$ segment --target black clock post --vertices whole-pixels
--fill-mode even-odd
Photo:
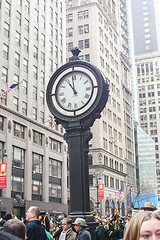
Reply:
[[[61,123],[66,130],[64,137],[68,144],[70,169],[70,216],[74,221],[77,217],[81,217],[85,219],[89,228],[93,240],[95,240],[95,229],[97,225],[93,216],[90,212],[89,182],[88,151],[89,153],[89,141],[92,137],[92,133],[90,132],[90,128],[96,119],[100,118],[100,114],[107,102],[109,90],[108,84],[105,78],[98,68],[87,62],[79,60],[78,55],[80,51],[76,48],[72,50],[73,55],[68,63],[59,68],[53,75],[48,83],[46,95],[48,107],[56,120],[57,124]],[[68,96],[64,89],[70,89],[72,96]],[[80,84],[83,89],[77,89]],[[68,105],[65,105],[66,101]],[[87,85],[89,81],[89,85]]]

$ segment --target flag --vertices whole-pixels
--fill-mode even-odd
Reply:
[[[19,85],[18,82],[17,84],[13,84],[6,89],[3,93],[3,94],[0,95],[0,99],[3,99],[8,92],[9,92],[18,85]]]
[[[54,117],[53,119],[52,126],[48,129],[52,129],[56,124]]]
[[[124,187],[122,187],[115,195],[113,198],[114,199],[118,198],[122,193],[124,189]]]

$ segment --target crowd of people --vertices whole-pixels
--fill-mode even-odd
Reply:
[[[12,214],[8,214],[3,217],[0,221],[0,240],[66,240],[92,240],[91,235],[85,219],[77,217],[73,222],[71,218],[66,216],[64,217],[60,216],[54,219],[50,219],[45,212],[40,212],[39,208],[35,206],[31,206],[26,213],[25,220],[20,220],[16,218]],[[160,240],[160,212],[154,208],[144,208],[137,213],[133,215],[135,216],[120,217],[117,212],[111,217],[95,217],[95,221],[97,224],[95,231],[95,235],[97,240],[118,240],[122,239],[127,240]]]

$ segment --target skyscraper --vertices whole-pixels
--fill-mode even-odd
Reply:
[[[127,185],[132,185],[135,189],[135,169],[134,146],[133,131],[132,108],[132,100],[130,76],[130,68],[131,66],[128,58],[122,51],[120,43],[119,25],[117,20],[118,10],[118,5],[113,1],[81,0],[83,1],[67,0],[67,58],[71,56],[70,50],[77,45],[81,51],[79,56],[81,60],[89,61],[100,69],[106,76],[110,85],[110,92],[108,102],[102,113],[102,117],[95,122],[91,130],[93,134],[93,138],[90,142],[89,160],[90,168],[90,199],[94,208],[98,208],[97,199],[98,184],[100,183],[104,184],[104,198],[100,205],[101,215],[114,214],[116,204],[117,205],[119,212],[124,215],[127,211]],[[124,186],[124,190],[120,197],[114,199],[115,194]]]
[[[160,133],[160,115],[159,113],[160,109],[159,105],[160,101],[160,77],[159,73],[160,59],[160,52],[159,25],[160,19],[158,14],[159,10],[159,6],[158,1],[154,0],[148,0],[136,1],[132,0],[132,17],[133,23],[134,45],[135,50],[136,72],[136,77],[137,91],[139,122],[144,131],[151,136],[155,143],[156,162],[157,172],[158,193],[160,193],[160,167],[159,163],[160,145],[160,141],[159,137]]]
[[[65,143],[63,139],[63,128],[57,125],[53,127],[54,122],[46,104],[46,90],[47,84],[54,71],[65,62],[65,0],[56,0],[44,1],[46,0],[24,1],[20,0],[14,1],[7,0],[5,1],[0,1],[0,47],[1,51],[0,58],[0,85],[1,95],[11,84],[18,84],[14,89],[6,94],[4,98],[0,100],[0,148],[1,160],[7,162],[7,188],[0,191],[3,204],[0,208],[0,216],[2,216],[7,212],[11,212],[20,217],[24,217],[25,209],[32,204],[37,205],[42,209],[51,212],[55,210],[67,212],[67,203],[66,180],[67,176],[65,170],[67,165],[66,160]],[[5,149],[7,157],[2,158]]]

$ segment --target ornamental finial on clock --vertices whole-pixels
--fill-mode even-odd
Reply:
[[[71,49],[72,55],[73,55],[69,60],[69,61],[80,60],[80,58],[78,56],[81,51],[78,47],[75,47]]]

